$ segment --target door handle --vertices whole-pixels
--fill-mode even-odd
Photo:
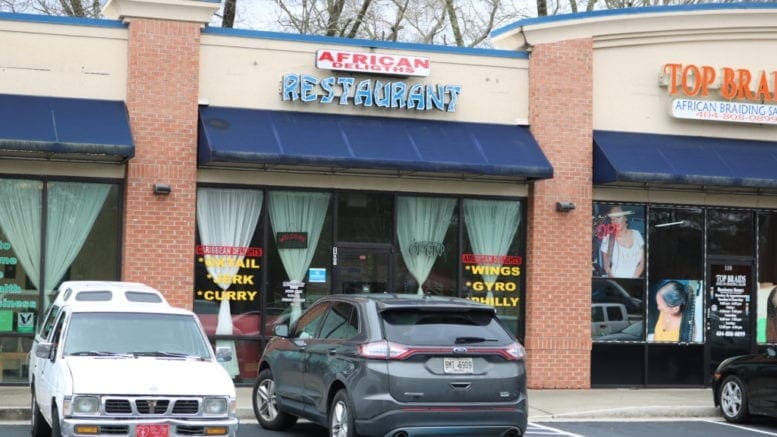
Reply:
[[[338,351],[334,348],[330,348],[328,351],[328,355],[332,356],[336,354],[337,352]]]

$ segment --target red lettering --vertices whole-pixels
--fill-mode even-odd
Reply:
[[[379,61],[380,64],[386,66],[390,66],[394,64],[393,61],[392,57],[388,56],[381,56],[378,61]]]
[[[737,85],[735,81],[735,71],[731,68],[725,67],[722,69],[723,73],[723,77],[721,85],[721,96],[726,99],[732,99],[736,97],[738,89]]]
[[[768,85],[768,77],[766,72],[762,72],[759,79],[758,89],[756,92],[755,97],[759,99],[763,99],[765,101],[771,99],[770,91]]]
[[[337,55],[337,62],[343,62],[350,59],[350,53],[340,52],[338,52]]]
[[[683,69],[682,74],[682,80],[681,84],[684,94],[688,96],[696,96],[700,89],[701,85],[701,73],[699,69],[694,65],[688,65]],[[693,87],[689,84],[691,76],[693,79]]]
[[[714,68],[710,66],[702,66],[702,75],[701,96],[708,96],[708,92],[709,86],[713,84],[716,78],[716,72]]]
[[[353,62],[357,64],[362,63],[366,63],[367,59],[367,55],[361,54],[354,54],[353,57]]]
[[[422,68],[429,69],[430,67],[430,63],[429,59],[423,59],[415,58],[413,67],[416,68]]]
[[[407,58],[400,58],[399,62],[397,64],[398,66],[405,67],[412,67],[411,63],[410,62]]]
[[[321,61],[328,61],[333,62],[334,60],[331,52],[329,51],[321,51],[318,60]]]
[[[665,74],[667,74],[667,69],[671,70],[668,73],[670,76],[669,93],[672,95],[677,94],[677,77],[678,73],[682,66],[682,64],[676,63],[672,63],[670,64],[665,64],[664,69]]]
[[[739,98],[754,99],[755,97],[751,91],[750,88],[751,75],[749,71],[744,69],[737,70],[738,74],[738,79],[739,83],[737,95]]]

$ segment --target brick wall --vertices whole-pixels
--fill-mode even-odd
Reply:
[[[586,388],[590,386],[590,312],[592,173],[592,39],[580,39],[534,46],[530,57],[529,90],[531,131],[554,167],[554,178],[533,183],[529,200],[528,218],[526,338],[528,373],[528,383],[531,388]],[[555,212],[556,201],[572,201],[576,207],[571,213]]]
[[[189,308],[192,306],[197,144],[197,115],[200,37],[200,25],[195,23],[138,19],[129,22],[129,49],[127,102],[136,151],[127,168],[122,276],[124,280],[144,282],[161,290],[172,304]],[[155,183],[171,184],[172,193],[168,195],[154,195],[152,188]]]

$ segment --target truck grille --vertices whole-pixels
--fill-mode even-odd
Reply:
[[[166,398],[162,397],[154,398],[138,398],[128,397],[126,398],[105,398],[104,403],[104,410],[105,414],[136,416],[164,416],[168,417],[197,415],[200,411],[201,398]]]

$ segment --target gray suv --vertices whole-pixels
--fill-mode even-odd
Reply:
[[[360,435],[400,437],[445,434],[512,437],[523,435],[527,425],[527,406],[524,348],[497,318],[494,308],[465,299],[397,294],[327,295],[307,309],[290,329],[285,325],[278,325],[261,358],[259,376],[253,390],[253,410],[262,427],[273,430],[289,429],[301,417],[328,428],[330,436],[347,437]]]

